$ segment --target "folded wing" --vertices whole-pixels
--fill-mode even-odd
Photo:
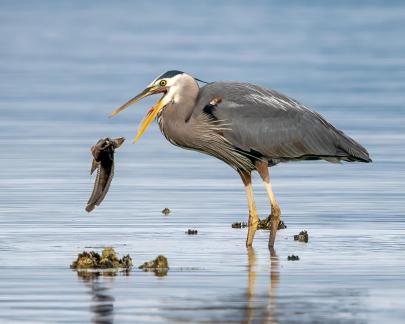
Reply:
[[[340,160],[370,162],[371,160],[365,148],[329,123],[319,114],[307,108],[298,102],[275,91],[246,83],[226,82],[215,82],[202,88],[195,114],[204,113],[210,114],[212,118],[222,123],[228,128],[223,134],[226,139],[239,149],[251,154],[255,154],[265,157],[274,163],[282,161],[304,159],[324,159],[335,163]],[[219,104],[209,109],[204,109],[213,98],[218,98]]]

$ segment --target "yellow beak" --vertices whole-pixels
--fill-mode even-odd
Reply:
[[[164,106],[162,100],[163,96],[152,108],[141,122],[138,129],[138,132],[133,142],[134,143],[140,138],[146,129],[153,120]],[[146,97],[157,93],[162,92],[161,89],[155,86],[152,86],[147,88],[139,94],[111,113],[110,117],[116,116],[119,113],[131,105],[137,102]]]

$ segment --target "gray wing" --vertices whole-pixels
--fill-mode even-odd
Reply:
[[[322,158],[333,161],[344,160],[352,161],[357,160],[367,162],[371,161],[365,148],[342,132],[338,130],[329,123],[319,114],[310,110],[296,101],[270,89],[265,89],[251,84],[231,82],[216,82],[207,85],[201,89],[194,115],[205,113],[224,124],[227,129],[223,133],[224,137],[239,149],[249,153],[257,153],[275,162],[296,159],[311,159]],[[220,99],[220,103],[214,106],[207,105],[214,98]]]

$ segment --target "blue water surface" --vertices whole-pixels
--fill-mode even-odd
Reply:
[[[373,323],[400,323],[405,315],[405,3],[400,1],[182,1],[0,1],[0,322],[53,322],[138,323],[142,322]],[[107,117],[109,113],[141,90],[158,75],[170,69],[183,70],[203,80],[235,80],[251,82],[283,92],[323,114],[328,120],[367,147],[374,162],[370,164],[331,164],[324,162],[287,163],[271,169],[272,183],[282,209],[282,217],[288,228],[278,233],[275,257],[267,250],[268,231],[257,232],[253,251],[244,248],[246,229],[231,229],[232,222],[247,220],[246,199],[241,181],[232,169],[211,157],[173,147],[161,135],[156,124],[152,125],[136,145],[129,144],[136,132],[136,126],[157,98],[148,98],[112,120]],[[170,271],[166,277],[158,277],[135,268],[128,276],[84,278],[68,268],[78,253],[85,249],[100,249],[112,245],[121,255],[129,253],[137,266],[161,253],[169,258]],[[106,201],[90,215],[83,211],[95,180],[89,174],[91,158],[89,150],[99,137],[125,136],[128,141],[117,152],[115,177]],[[255,176],[257,203],[262,218],[269,214],[269,204],[260,180]],[[308,230],[310,238],[307,244],[294,241],[293,235],[304,229]],[[189,228],[198,229],[198,235],[190,236],[183,234]],[[299,255],[300,261],[286,261],[290,254]],[[173,211],[167,217],[160,213],[165,206]]]

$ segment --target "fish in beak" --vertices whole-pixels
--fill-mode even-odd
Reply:
[[[157,115],[161,109],[166,105],[162,100],[165,95],[167,91],[167,88],[152,85],[148,87],[139,94],[111,113],[110,118],[118,114],[129,106],[134,104],[144,98],[151,95],[159,93],[165,93],[160,99],[148,112],[139,125],[137,134],[133,142],[134,143],[140,138],[146,129],[153,120]]]

